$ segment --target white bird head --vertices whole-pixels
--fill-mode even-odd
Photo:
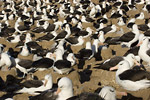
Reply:
[[[104,86],[99,93],[99,94],[103,99],[108,100],[117,100],[116,97],[116,95],[121,95],[125,96],[128,94],[125,92],[116,91],[113,87],[109,86]]]
[[[98,38],[101,43],[104,43],[105,39],[104,37],[104,33],[105,32],[101,31],[99,33],[99,38]]]
[[[132,27],[132,29],[135,34],[139,33],[139,30],[137,25],[135,23]]]
[[[128,23],[132,23],[131,22],[133,23],[137,20],[135,18],[131,18]]]
[[[126,60],[124,60],[120,62],[114,67],[111,67],[110,70],[116,70],[117,68],[116,76],[117,76],[123,72],[129,69],[130,69],[130,65],[128,61]]]
[[[89,27],[87,27],[86,30],[88,32],[91,34],[92,34],[93,30]]]
[[[65,99],[69,98],[73,96],[73,86],[72,82],[69,78],[65,77],[61,78],[58,82],[58,88],[56,92],[55,91],[56,96],[57,94],[58,96],[57,100],[67,100]]]
[[[116,92],[114,88],[109,86],[104,86],[100,92],[99,93],[99,94],[103,99],[108,100],[116,100]]]
[[[45,87],[49,87],[51,89],[53,84],[52,79],[52,78],[51,74],[47,74],[47,76],[46,74],[44,78],[45,80],[44,85]]]
[[[91,49],[91,42],[87,41],[89,42],[86,42],[86,49]]]
[[[69,53],[67,57],[67,60],[70,61],[72,66],[75,64],[76,60],[76,58],[73,53]]]
[[[129,54],[125,57],[123,58],[126,60],[127,60],[130,66],[129,65],[130,68],[133,67],[134,63],[135,64],[139,66],[140,66],[140,64],[139,62],[141,61],[137,61],[140,59],[136,59],[135,55],[131,53]]]
[[[63,58],[63,53],[64,53],[61,49],[57,49],[55,53],[56,55],[56,62],[58,60],[62,60]]]

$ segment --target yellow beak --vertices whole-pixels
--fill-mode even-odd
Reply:
[[[144,42],[142,40],[141,42],[136,45],[139,46]]]
[[[110,68],[109,70],[112,71],[118,69],[118,68],[117,64],[116,66]]]
[[[61,89],[59,87],[55,93],[57,96],[61,91]]]
[[[134,59],[134,63],[139,66],[140,66],[140,63],[136,62],[138,61]]]
[[[119,97],[119,95],[123,96],[127,96],[127,93],[125,92],[116,91],[116,95],[118,95]]]
[[[49,80],[45,80],[44,86],[46,86],[48,81]]]

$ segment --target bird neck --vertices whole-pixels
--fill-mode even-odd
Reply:
[[[125,60],[127,60],[129,64],[129,65],[131,68],[134,64],[134,62],[132,58],[130,58],[126,57]]]
[[[145,50],[149,49],[148,45],[149,41],[144,41],[142,45],[139,47]]]
[[[132,5],[132,0],[129,0],[128,3],[128,5]]]
[[[56,100],[65,100],[73,96],[73,89],[72,88],[70,89],[65,90],[65,89],[61,91],[58,95],[58,99]]]
[[[59,60],[63,60],[63,55],[62,51],[58,51],[57,53],[56,51],[56,61]]]
[[[92,44],[88,43],[87,42],[85,50],[86,49],[91,49],[91,45]]]
[[[92,49],[94,52],[98,52],[98,46],[99,40],[97,39],[96,38],[93,42]]]
[[[116,77],[117,76],[127,70],[131,68],[128,67],[126,67],[130,65],[124,65],[126,66],[121,66],[121,68],[118,68],[118,69],[116,73]],[[128,64],[129,64],[129,63],[128,62]]]
[[[53,84],[52,83],[52,79],[49,79],[45,87],[51,89]]]
[[[147,25],[150,29],[150,23],[149,23]]]
[[[67,60],[70,61],[72,66],[75,64],[75,57],[73,56],[69,56],[68,55]]]
[[[99,36],[99,41],[103,43],[104,43],[105,39],[103,34]]]

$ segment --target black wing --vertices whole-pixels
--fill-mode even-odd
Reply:
[[[147,72],[143,70],[129,69],[131,70],[127,70],[119,75],[119,78],[122,80],[127,80],[136,81],[147,78],[148,79],[150,79],[150,73]]]
[[[19,65],[27,69],[31,68],[32,64],[32,61],[30,60],[20,60],[22,61],[18,62],[18,66]]]
[[[99,31],[103,31],[104,33],[105,34],[110,31],[112,30],[111,26],[106,26],[108,27],[105,27]]]
[[[38,95],[29,97],[29,100],[56,100],[56,99],[58,96],[54,94],[54,91],[56,90],[49,90],[45,91],[41,93]]]
[[[120,44],[119,39],[121,38],[119,37],[108,37],[105,39],[105,43],[109,44],[110,45],[115,45]]]
[[[29,30],[31,28],[29,27],[23,26],[19,26],[18,28],[20,31]]]
[[[58,68],[58,69],[69,68],[71,67],[71,62],[66,60],[59,60],[55,62],[54,66]]]
[[[35,87],[39,87],[43,85],[43,82],[39,80],[28,80],[26,81],[22,83],[21,82],[21,86],[28,88]]]
[[[146,31],[150,28],[146,25],[144,24],[140,25],[138,25],[138,29],[142,31]]]
[[[45,35],[36,39],[36,41],[48,40],[46,41],[48,41],[54,38],[55,36],[50,33],[49,33]]]
[[[44,32],[46,30],[42,27],[37,27],[33,29],[32,32],[39,33]]]
[[[49,68],[53,65],[54,61],[48,58],[44,58],[40,59],[36,61],[33,62],[32,66],[36,68]]]
[[[138,53],[140,46],[136,46],[132,48],[127,51],[123,56],[127,56],[130,52],[131,53],[135,55],[138,55]]]
[[[150,30],[148,30],[143,34],[146,36],[150,36]]]
[[[79,51],[82,58],[83,59],[89,59],[89,58],[92,54],[92,50],[88,49],[83,50],[83,49]]]
[[[128,42],[132,40],[135,36],[136,35],[132,32],[130,32],[123,34],[120,38],[119,40],[122,42]]]
[[[65,40],[71,44],[77,44],[78,42],[78,37],[70,37],[66,39]]]
[[[66,31],[63,31],[61,32],[56,36],[54,40],[61,39],[66,38],[64,37],[68,34],[67,33]]]
[[[85,92],[87,93],[81,93],[80,95],[74,96],[66,100],[105,100],[98,95],[99,94],[93,93],[89,93]]]
[[[149,57],[150,56],[150,49],[146,51],[146,53]]]
[[[86,31],[80,31],[75,35],[78,36],[84,36],[88,35],[88,32]]]
[[[42,48],[38,43],[34,41],[29,41],[31,42],[26,43],[27,47],[33,48],[36,49]]]
[[[123,60],[124,59],[120,56],[116,56],[112,58],[108,61],[100,63],[99,66],[95,67],[96,68],[107,70],[108,70],[112,67],[116,66],[119,62]]]
[[[50,24],[45,31],[45,32],[49,32],[54,31],[55,27],[55,25],[54,24]]]

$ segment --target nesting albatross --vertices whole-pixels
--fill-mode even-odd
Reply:
[[[150,73],[146,71],[138,69],[139,70],[133,69],[132,70],[129,66],[129,65],[128,61],[124,60],[122,61],[116,66],[110,69],[111,70],[118,69],[116,73],[116,82],[125,89],[131,91],[137,91],[141,89],[145,89],[150,87]]]

